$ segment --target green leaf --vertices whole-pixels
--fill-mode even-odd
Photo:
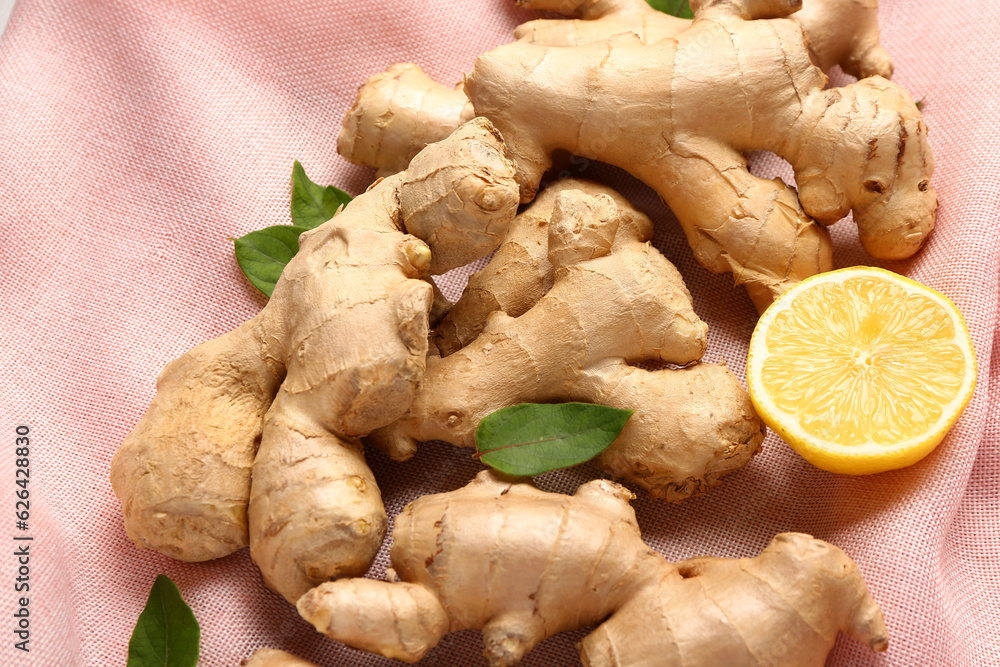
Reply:
[[[297,252],[299,236],[302,232],[317,227],[333,217],[352,200],[350,195],[332,186],[320,186],[309,179],[300,163],[296,160],[293,165],[292,180],[291,215],[294,225],[279,225],[252,232],[238,239],[234,239],[237,262],[247,279],[264,294],[270,297],[283,269]]]
[[[523,404],[501,409],[484,418],[478,426],[476,436],[478,451],[476,456],[489,465],[505,473],[520,476],[530,476],[582,463],[600,454],[616,439],[633,412],[601,405],[578,403],[556,404]]]
[[[333,217],[341,206],[345,206],[353,199],[350,195],[332,186],[321,186],[311,181],[307,176],[300,162],[296,160],[293,165],[292,182],[291,215],[294,226],[310,229],[315,228]]]
[[[300,227],[284,225],[270,227],[253,232],[234,240],[236,258],[241,269],[250,282],[269,298],[284,268],[298,250],[299,236],[307,229]]]
[[[166,575],[158,575],[152,587],[145,607],[138,619],[129,644],[127,667],[195,667],[198,661],[200,637],[200,628],[190,608],[184,601],[176,585]]]
[[[690,19],[694,17],[693,12],[690,7],[689,0],[647,0],[647,3],[656,10],[681,18],[685,18]]]

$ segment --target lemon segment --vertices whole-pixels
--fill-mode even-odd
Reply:
[[[845,474],[870,474],[904,467],[919,461],[937,446],[970,401],[976,378],[975,354],[965,322],[956,306],[944,295],[895,273],[871,267],[854,267],[813,276],[788,290],[762,316],[752,335],[748,361],[748,389],[759,416],[804,458],[821,469]]]

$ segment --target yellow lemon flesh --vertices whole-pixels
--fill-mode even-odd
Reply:
[[[974,350],[965,322],[955,305],[944,295],[895,273],[868,267],[854,267],[813,276],[790,289],[765,311],[752,334],[748,362],[748,389],[754,405],[762,419],[805,459],[821,469],[846,474],[869,474],[909,466],[926,456],[943,438],[971,399],[976,377]]]

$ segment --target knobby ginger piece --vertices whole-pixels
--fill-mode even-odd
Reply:
[[[387,176],[406,169],[411,159],[428,144],[442,140],[475,115],[472,106],[460,85],[450,89],[433,81],[416,65],[405,63],[393,65],[385,72],[371,77],[359,90],[357,99],[344,120],[344,128],[338,138],[338,152],[350,161],[359,164],[378,167],[380,176]]]
[[[378,487],[365,461],[359,437],[404,415],[424,371],[434,292],[425,275],[442,273],[491,252],[501,240],[518,204],[517,188],[499,136],[486,119],[475,119],[441,142],[422,150],[406,171],[378,182],[331,220],[300,236],[300,252],[290,261],[263,311],[234,331],[199,346],[165,367],[150,408],[116,453],[111,466],[112,485],[122,504],[127,533],[136,544],[188,562],[222,557],[248,544],[267,584],[293,602],[315,584],[333,577],[361,574],[369,567],[385,533],[386,519]]]
[[[254,652],[251,656],[240,663],[242,667],[318,667],[313,663],[309,662],[278,649],[262,648]]]
[[[504,282],[506,263],[516,259],[515,281],[532,283],[550,271],[554,285],[517,318],[498,310],[490,313],[476,339],[446,357],[428,356],[426,373],[408,411],[397,422],[372,432],[367,441],[400,460],[413,455],[418,441],[441,440],[465,447],[475,447],[477,424],[495,410],[521,403],[581,401],[636,411],[619,436],[598,461],[610,473],[646,488],[652,495],[676,501],[707,491],[726,474],[743,466],[759,451],[765,430],[739,380],[722,365],[700,364],[682,369],[644,370],[633,365],[640,362],[694,363],[704,355],[707,327],[693,311],[691,298],[677,270],[647,241],[652,226],[644,215],[606,194],[559,188],[542,217],[531,216],[534,205],[516,219],[506,239],[475,286],[483,293]],[[548,261],[540,263],[536,254],[508,249],[532,245],[544,237]],[[469,293],[469,288],[452,311],[457,311]]]
[[[415,663],[449,631],[482,629],[486,658],[492,667],[512,666],[541,641],[557,633],[597,625],[578,645],[583,664],[589,667],[660,665],[667,667],[813,667],[823,664],[839,632],[845,632],[879,652],[887,648],[888,636],[879,607],[870,594],[856,564],[837,547],[803,534],[781,533],[755,559],[694,558],[673,565],[643,543],[627,489],[603,479],[583,484],[573,496],[542,492],[528,482],[485,471],[463,489],[416,499],[396,518],[391,555],[393,581],[349,579],[323,584],[305,594],[297,604],[300,614],[320,632],[352,647]]]
[[[616,243],[631,239],[651,240],[653,233],[653,223],[647,216],[634,207],[620,194],[611,188],[592,181],[567,177],[550,185],[522,212],[512,221],[503,240],[485,267],[469,277],[466,288],[434,331],[433,340],[441,356],[447,356],[472,342],[482,331],[490,314],[497,310],[517,318],[528,311],[553,286],[554,270],[548,259],[548,224],[553,214],[555,202],[563,191],[576,190],[585,195],[607,194],[622,213],[616,237]]]
[[[460,85],[452,88],[434,82],[414,63],[400,63],[370,78],[360,89],[356,101],[346,116],[338,141],[338,152],[350,161],[379,169],[380,176],[402,171],[414,155],[427,144],[440,140],[475,114]],[[578,19],[543,19],[527,22],[514,30],[517,41],[554,46],[575,46],[606,40],[625,33],[633,33],[646,44],[674,37],[690,26],[691,22],[653,9],[645,0],[519,0],[518,4],[526,8],[559,12]],[[878,75],[891,79],[893,70],[892,61],[881,45],[877,17],[877,0],[811,0],[790,17],[802,26],[809,37],[809,49],[814,62],[826,73],[837,64],[847,73],[859,78]]]
[[[891,63],[879,43],[875,3],[868,0],[826,0],[808,5],[786,0],[747,0],[693,3],[699,20],[692,23],[650,11],[641,0],[613,0],[609,2],[559,3],[559,10],[584,17],[580,21],[550,20],[525,25],[552,28],[542,35],[523,27],[520,43],[504,46],[480,57],[464,86],[476,113],[494,120],[518,164],[523,201],[531,201],[554,150],[562,149],[620,166],[652,186],[678,216],[698,261],[713,272],[731,272],[761,310],[786,289],[806,277],[832,269],[832,247],[824,228],[853,211],[865,250],[879,259],[903,259],[920,249],[934,226],[937,198],[930,184],[933,160],[921,114],[906,91],[875,74],[891,75]],[[792,163],[799,192],[780,181],[751,176],[742,154],[757,150],[773,152]],[[393,133],[419,138],[424,117],[419,110],[407,110],[405,122],[383,123],[380,106],[364,116],[380,123],[367,131],[383,143],[420,145]],[[842,88],[824,90],[827,80],[819,67],[830,68],[835,63],[868,79]],[[421,87],[395,92],[400,104],[431,94],[426,77],[412,80]],[[622,20],[633,29],[581,39],[579,30],[608,26]],[[465,107],[446,124],[440,115],[426,121],[438,129],[457,126],[468,114]],[[653,14],[666,31],[654,39],[647,34]],[[341,136],[344,145],[360,127],[349,119]],[[364,85],[351,119],[366,105]],[[551,9],[549,0],[531,0],[530,6]],[[578,31],[573,39],[556,38],[565,30]]]
[[[525,8],[558,12],[577,19],[542,19],[524,23],[515,30],[515,37],[518,41],[555,46],[573,46],[606,40],[624,33],[633,33],[646,43],[653,43],[676,36],[690,25],[690,20],[676,17],[654,9],[644,0],[518,0],[517,4]],[[801,3],[801,8],[788,16],[806,31],[812,60],[826,73],[838,65],[848,74],[860,79],[876,75],[891,79],[893,71],[891,58],[881,45],[877,16],[878,0],[809,0]]]
[[[650,185],[675,212],[700,263],[714,272],[731,271],[761,309],[793,283],[832,267],[830,237],[812,219],[829,225],[852,211],[864,246],[872,256],[887,259],[907,258],[919,249],[933,226],[937,200],[929,181],[934,163],[920,111],[906,91],[878,76],[841,88],[825,89],[826,77],[811,61],[801,26],[787,19],[745,20],[751,10],[766,15],[792,3],[774,0],[697,4],[695,23],[676,37],[645,45],[633,35],[576,47],[553,47],[515,42],[480,56],[464,85],[478,115],[489,117],[501,132],[517,165],[523,201],[531,201],[556,149],[620,166]],[[742,153],[758,150],[771,151],[792,163],[799,192],[780,182],[755,178],[748,170]]]

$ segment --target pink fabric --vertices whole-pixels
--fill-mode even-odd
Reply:
[[[157,572],[175,579],[202,624],[202,666],[231,666],[260,646],[282,647],[323,665],[376,665],[390,662],[346,649],[317,635],[283,600],[266,590],[246,551],[215,562],[188,565],[134,547],[126,537],[107,475],[111,455],[148,406],[158,372],[171,358],[249,318],[264,303],[235,265],[229,238],[287,220],[291,161],[300,159],[313,179],[360,193],[372,174],[343,162],[334,149],[340,122],[362,80],[398,61],[417,62],[439,81],[456,81],[478,53],[509,40],[512,27],[530,15],[506,0],[388,3],[353,0],[256,0],[252,2],[20,0],[0,43],[0,314],[0,482],[4,522],[0,562],[0,661],[4,665],[124,665],[129,635]],[[842,636],[829,665],[959,666],[1000,665],[1000,364],[994,363],[1000,269],[1000,5],[988,0],[882,0],[883,40],[896,61],[896,80],[922,99],[939,168],[933,179],[943,205],[929,246],[910,262],[886,264],[951,296],[965,314],[978,352],[979,384],[967,412],[937,452],[909,469],[860,479],[814,470],[771,434],[760,457],[707,496],[672,507],[642,496],[634,503],[647,540],[673,560],[700,554],[755,555],[777,531],[801,530],[837,543],[859,562],[887,619],[892,638],[889,653],[880,657]],[[746,294],[696,265],[675,222],[649,191],[606,167],[593,166],[584,173],[619,185],[659,223],[658,245],[681,270],[711,331],[708,360],[722,358],[741,374],[755,314]],[[370,459],[392,514],[421,493],[457,488],[479,467],[454,448],[426,446],[414,461],[399,465],[373,453]],[[31,653],[13,649],[13,534],[31,535]],[[32,426],[31,517],[28,533],[14,530],[14,428],[23,422]],[[449,636],[425,661],[431,665],[479,664],[480,636],[467,632]],[[575,632],[548,640],[523,662],[532,666],[576,664]],[[848,221],[834,227],[837,266],[869,263]],[[541,478],[544,488],[570,491],[595,470],[586,468]],[[783,171],[765,156],[757,169]],[[456,296],[462,279],[452,275],[448,288]],[[373,574],[387,565],[384,548]]]

